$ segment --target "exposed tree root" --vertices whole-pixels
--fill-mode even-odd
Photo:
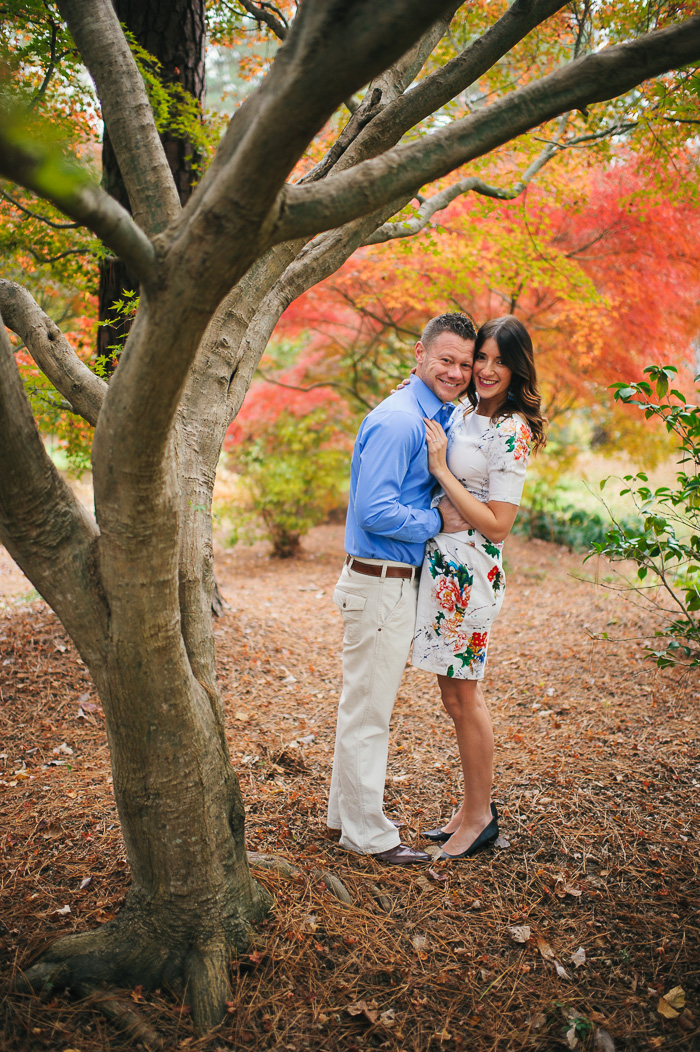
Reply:
[[[291,880],[298,880],[302,875],[302,871],[284,859],[274,855],[270,855],[253,852],[248,852],[248,860],[252,869],[266,869],[274,871],[284,878]]]
[[[234,954],[248,948],[255,940],[252,926],[238,917],[207,931],[199,922],[195,932],[185,925],[178,932],[166,927],[162,919],[145,920],[141,912],[127,907],[117,918],[96,931],[75,934],[58,939],[17,981],[20,991],[49,994],[56,989],[68,988],[79,995],[91,997],[106,1014],[140,1035],[137,1039],[152,1048],[158,1048],[158,1037],[126,1002],[104,991],[116,987],[168,988],[185,999],[191,1007],[194,1026],[199,1033],[204,1033],[221,1023],[231,994],[229,961]],[[259,917],[266,912],[269,902],[260,888]]]
[[[279,856],[262,854],[254,852],[248,852],[248,858],[251,869],[267,869],[276,872],[279,876],[291,880],[298,880],[302,875],[301,870]],[[322,882],[331,893],[341,902],[346,905],[352,905],[353,899],[342,881],[334,874],[315,869],[311,873],[312,879],[317,882]]]
[[[353,900],[344,883],[335,875],[331,873],[315,870],[312,875],[317,881],[321,881],[331,893],[341,902],[345,905],[353,905]]]
[[[133,1003],[129,1001],[116,989],[104,988],[97,989],[86,984],[82,984],[76,987],[76,992],[83,996],[94,1006],[131,1038],[134,1044],[141,1043],[151,1052],[157,1052],[164,1047],[164,1040],[134,1007]]]

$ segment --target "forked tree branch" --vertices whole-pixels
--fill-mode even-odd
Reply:
[[[352,170],[328,177],[325,181],[302,187],[286,186],[282,192],[278,206],[278,217],[272,237],[274,242],[341,225],[431,181],[490,151],[569,109],[577,109],[618,96],[648,78],[697,60],[700,55],[700,15],[676,25],[580,59],[518,90],[498,102],[412,144],[397,146],[380,157],[360,163]]]
[[[388,105],[398,99],[413,81],[424,65],[427,59],[444,35],[459,4],[452,4],[449,10],[429,28],[415,44],[391,66],[371,82],[361,102],[323,159],[298,182],[302,184],[324,178],[332,169],[342,170],[346,165],[337,163],[367,125]]]
[[[99,533],[95,522],[60,476],[45,449],[23,386],[4,324],[0,323],[0,518],[0,540],[36,588],[58,615],[73,638],[81,641],[81,655],[88,663],[104,658],[108,614],[99,584],[94,549]]]
[[[58,5],[95,84],[102,109],[102,115],[114,149],[136,223],[150,235],[160,232],[179,214],[181,208],[176,186],[156,126],[144,84],[110,0],[57,0]]]
[[[221,380],[217,374],[219,369],[228,370],[228,412],[223,421],[221,434],[240,407],[246,389],[273,328],[285,306],[303,291],[342,264],[362,242],[364,236],[407,203],[403,200],[357,223],[357,230],[345,229],[322,234],[305,247],[306,238],[277,245],[258,260],[220,305],[203,341],[183,401],[190,432],[198,425],[191,408],[193,391],[201,397],[202,384],[210,383],[212,404],[216,401]],[[311,181],[328,171],[365,122],[366,112],[378,94],[381,104],[385,105],[397,98],[413,80],[449,25],[452,14],[451,8],[391,67],[371,82],[358,109],[358,121],[350,121],[341,135],[342,142],[331,150],[316,169],[301,181]],[[199,370],[204,358],[208,363],[207,369]],[[218,459],[219,442],[214,460]]]
[[[0,279],[0,313],[6,325],[22,339],[30,355],[47,378],[75,412],[89,423],[95,426],[107,389],[107,383],[97,376],[80,360],[59,328],[39,306],[27,290],[15,282]]]
[[[390,102],[357,139],[355,146],[344,155],[340,168],[350,167],[367,158],[377,156],[396,144],[405,133],[455,98],[479,79],[531,31],[566,5],[566,0],[514,0],[502,16],[459,55],[420,81],[411,91],[394,98]]]
[[[184,209],[182,227],[188,226],[193,236],[210,239],[214,230],[238,242],[243,237],[249,238],[248,229],[269,223],[270,207],[292,169],[312,139],[344,99],[400,58],[455,1],[435,0],[429,6],[420,0],[384,0],[379,6],[372,0],[355,0],[351,5],[341,0],[305,0],[266,78],[234,115],[214,162]]]

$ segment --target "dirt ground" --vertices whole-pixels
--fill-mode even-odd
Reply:
[[[506,544],[507,593],[503,613],[493,632],[485,685],[496,733],[495,798],[502,817],[500,846],[466,863],[402,870],[344,852],[325,835],[325,812],[340,675],[340,619],[330,600],[342,558],[342,527],[314,529],[297,561],[272,561],[264,545],[217,552],[217,576],[229,609],[216,625],[219,668],[232,758],[246,800],[248,849],[287,860],[295,869],[257,869],[276,902],[252,953],[232,962],[233,992],[226,1023],[206,1039],[194,1039],[187,1007],[161,991],[130,991],[122,996],[170,1049],[403,1050],[700,1049],[700,947],[698,679],[660,670],[643,659],[642,644],[654,628],[624,594],[593,584],[596,567],[559,547],[514,536]],[[94,1000],[76,1002],[59,990],[42,1000],[12,992],[12,976],[55,936],[108,921],[117,912],[130,880],[114,806],[102,711],[90,680],[61,626],[0,549],[0,805],[2,837],[0,880],[0,1048],[9,1052],[115,1050],[139,1047],[115,996],[111,1020]],[[407,824],[402,839],[421,846],[420,831],[446,820],[459,795],[457,753],[433,676],[407,667],[393,717],[386,811]],[[613,583],[608,567],[599,568],[603,585]]]

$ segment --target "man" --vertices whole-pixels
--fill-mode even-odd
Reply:
[[[449,502],[443,502],[441,512],[430,507],[436,483],[429,473],[424,418],[436,419],[448,431],[454,407],[448,404],[465,390],[470,380],[476,331],[470,319],[460,314],[443,314],[429,321],[415,347],[416,369],[409,384],[382,402],[363,421],[354,446],[345,541],[347,557],[333,598],[343,617],[343,689],[339,703],[335,747],[328,812],[328,827],[341,830],[340,845],[350,851],[370,855],[387,864],[400,865],[429,862],[430,856],[400,843],[397,828],[382,812],[388,750],[389,722],[413,635],[419,575],[426,541],[441,531],[457,532],[468,527]]]

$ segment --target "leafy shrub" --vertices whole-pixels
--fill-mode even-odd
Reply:
[[[614,522],[602,541],[594,543],[590,555],[600,554],[611,560],[632,560],[636,565],[637,591],[648,599],[665,618],[665,627],[657,633],[661,644],[646,649],[660,667],[682,664],[693,668],[700,664],[700,407],[688,404],[682,392],[668,387],[678,370],[672,366],[651,366],[644,370],[651,382],[643,381],[631,385],[620,383],[613,385],[616,401],[639,407],[647,419],[658,418],[679,441],[680,450],[675,487],[662,486],[652,491],[645,472],[624,476],[628,487],[622,491],[630,496],[642,519],[641,527],[631,529],[621,522]],[[700,374],[695,377],[695,384],[700,383]],[[662,606],[662,599],[671,606]]]
[[[228,508],[237,517],[230,541],[265,539],[272,541],[274,555],[283,558],[296,555],[301,537],[312,527],[324,521],[330,511],[343,502],[349,470],[350,437],[343,428],[346,406],[333,392],[290,390],[265,383],[252,391],[229,432],[229,448],[233,468],[240,475],[239,493]]]
[[[566,546],[571,550],[580,551],[588,551],[593,545],[604,541],[611,524],[610,516],[567,505],[561,507],[551,506],[524,507],[516,523],[516,532]],[[635,517],[620,520],[625,529],[635,530],[641,524],[641,519]]]

